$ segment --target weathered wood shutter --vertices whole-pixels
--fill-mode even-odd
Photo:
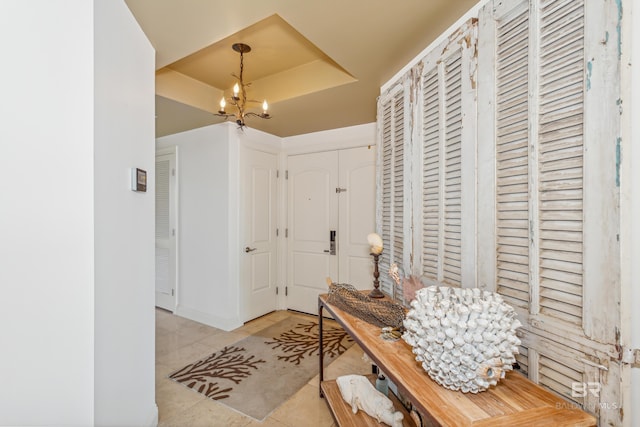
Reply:
[[[475,89],[473,85],[475,81],[476,22],[472,20],[465,23],[455,34],[428,53],[420,64],[420,83],[417,98],[421,100],[416,118],[420,126],[420,176],[423,186],[415,188],[421,197],[416,214],[420,219],[421,233],[418,239],[419,263],[413,270],[422,276],[427,283],[463,286],[463,231],[465,210],[467,224],[474,223],[466,229],[473,232],[475,225],[473,197],[464,202],[463,192],[474,193],[473,187],[463,191],[464,173],[470,182],[475,182],[475,171],[473,167],[464,171],[463,164],[474,165],[475,137]],[[466,236],[471,247],[475,249],[475,239],[471,233]],[[474,285],[474,277],[470,276],[466,278],[469,285]],[[466,253],[470,259],[474,257],[473,250]]]
[[[404,245],[405,238],[404,229],[404,215],[405,211],[404,200],[404,163],[405,159],[404,146],[405,123],[404,116],[404,95],[399,95],[394,98],[394,131],[393,148],[394,154],[393,177],[393,210],[394,214],[393,219],[393,248],[392,252],[393,256],[393,262],[401,268],[403,267]],[[395,290],[392,295],[398,299],[402,299],[402,282],[395,284]]]
[[[461,282],[461,244],[462,194],[461,190],[462,134],[462,51],[458,48],[444,60],[444,95],[445,111],[444,116],[445,140],[444,161],[444,234],[443,273],[442,281],[448,284],[460,286]]]
[[[497,291],[502,294],[509,304],[526,308],[529,304],[529,173],[529,60],[529,11],[527,3],[522,3],[496,25],[496,139],[496,236],[497,240],[496,253],[497,260],[496,277]]]
[[[602,412],[603,404],[611,404],[617,397],[619,370],[610,333],[617,322],[607,312],[618,310],[606,292],[606,282],[592,280],[590,288],[584,284],[589,270],[594,278],[601,277],[606,269],[605,263],[585,261],[588,251],[594,261],[598,248],[587,249],[586,239],[610,245],[607,255],[616,253],[604,231],[615,227],[599,224],[588,231],[585,203],[589,200],[606,200],[610,207],[596,206],[588,214],[602,219],[615,208],[615,198],[601,196],[613,180],[603,173],[603,160],[612,156],[601,148],[602,143],[586,133],[585,128],[599,129],[594,121],[590,125],[585,117],[587,105],[603,114],[596,98],[586,99],[592,84],[588,79],[594,52],[604,70],[614,49],[594,36],[588,39],[588,15],[599,29],[610,25],[603,10],[612,6],[575,0],[506,0],[492,2],[481,12],[479,74],[483,76],[483,90],[479,95],[479,120],[496,123],[479,131],[479,199],[483,191],[495,198],[494,207],[479,201],[479,286],[497,291],[516,308],[523,323],[521,355],[516,356],[522,371],[534,380],[599,416],[602,424],[619,418],[617,411]],[[587,164],[591,166],[592,188],[587,188]],[[589,384],[596,385],[599,393],[581,392]],[[601,304],[587,298],[587,294],[603,296]],[[611,100],[614,90],[599,90]],[[598,318],[609,327],[596,328]],[[597,330],[603,336],[597,340],[591,330]],[[610,84],[615,88],[617,75]]]
[[[441,191],[440,184],[441,180],[440,153],[441,138],[440,115],[440,91],[438,75],[438,69],[434,67],[423,75],[423,162],[422,166],[423,184],[422,206],[423,212],[423,276],[435,282],[439,277],[440,232],[441,204]]]
[[[534,16],[540,24],[531,24],[532,17],[528,2],[520,2],[497,19],[496,32],[495,82],[496,160],[496,289],[511,303],[530,315],[550,316],[560,321],[581,325],[582,301],[582,204],[583,53],[583,9],[581,1],[567,0],[563,1],[549,0],[542,3]],[[572,384],[583,379],[586,370],[580,365],[575,369],[555,351],[544,351],[535,344],[529,348],[523,347],[518,360],[540,383],[578,403],[582,403],[578,397],[572,395]],[[524,344],[535,343],[535,339],[524,339]],[[533,65],[539,72],[532,76]]]
[[[391,263],[395,263],[402,269],[404,242],[404,150],[405,100],[402,86],[398,86],[392,90],[384,100],[379,103],[379,136],[381,143],[381,148],[379,152],[379,178],[378,183],[382,190],[381,196],[378,200],[379,229],[378,231],[382,238],[384,247],[379,263],[381,288],[385,293],[392,296],[399,291],[388,274]]]
[[[542,2],[540,12],[540,49],[538,146],[538,219],[540,239],[539,257],[540,273],[540,312],[577,325],[582,325],[582,263],[583,241],[582,233],[583,159],[583,146],[584,64],[584,8],[582,0],[548,1]]]

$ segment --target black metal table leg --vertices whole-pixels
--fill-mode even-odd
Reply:
[[[324,375],[324,367],[323,360],[324,356],[323,341],[323,304],[319,299],[318,304],[319,328],[319,389],[319,394],[322,399],[324,397],[321,385],[323,381]]]

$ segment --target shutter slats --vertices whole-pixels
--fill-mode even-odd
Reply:
[[[436,66],[422,77],[424,98],[423,103],[423,191],[423,251],[423,275],[433,280],[438,280],[439,253],[440,185],[440,94],[438,80],[438,71]]]
[[[569,294],[576,295],[578,296],[582,295],[582,287],[578,285],[574,285],[570,283],[564,282],[560,282],[551,280],[543,279],[540,283],[543,288],[547,289],[551,289]]]
[[[522,238],[515,236],[497,236],[497,242],[498,250],[503,250],[506,252],[515,251],[515,248],[519,248],[519,253],[526,254],[528,249],[529,243],[527,238]]]
[[[401,287],[395,285],[387,273],[392,262],[397,263],[399,267],[403,268],[404,208],[404,96],[402,91],[398,91],[395,95],[390,96],[381,103],[382,120],[381,131],[382,171],[382,209],[381,231],[384,249],[379,260],[379,266],[381,273],[381,289],[389,295],[402,294]]]
[[[575,397],[576,393],[572,393],[572,387],[575,382],[584,382],[584,373],[548,357],[544,354],[540,354],[539,359],[539,367],[538,371],[539,377],[539,383],[561,395],[580,404],[584,404],[584,399],[580,397]]]
[[[400,95],[395,97],[394,108],[394,131],[393,144],[394,156],[393,179],[394,183],[393,210],[393,260],[398,266],[402,267],[403,263],[403,252],[404,230],[403,218],[404,206],[404,138],[404,96]]]
[[[528,294],[529,285],[528,284],[528,274],[519,273],[512,270],[507,269],[499,268],[498,280],[499,280],[502,287],[512,289],[519,290]],[[521,285],[519,289],[514,285],[519,282]],[[499,264],[498,267],[502,267]],[[520,301],[521,304],[524,301]],[[508,280],[501,280],[506,279]]]
[[[497,94],[497,99],[498,105],[502,105],[506,102],[517,98],[518,99],[522,96],[528,93],[528,87],[518,79],[527,74],[527,69],[521,68],[522,74],[507,74]]]
[[[529,192],[528,169],[529,143],[528,138],[529,116],[528,84],[529,14],[526,8],[513,16],[498,24],[497,33],[496,66],[496,174],[497,181],[496,192],[496,232],[497,238],[496,257],[497,291],[504,296],[506,302],[518,306],[527,306],[529,298],[529,244],[529,209],[528,196]]]
[[[381,283],[382,290],[390,294],[391,292],[391,282],[387,274],[390,264],[391,230],[391,198],[392,193],[391,189],[392,177],[392,161],[393,149],[391,131],[392,133],[392,102],[389,101],[383,105],[382,112],[382,166],[383,170],[382,175],[382,235],[383,245],[384,249],[380,257]]]
[[[170,160],[160,160],[156,162],[156,175],[155,182],[156,186],[155,201],[156,205],[155,214],[156,221],[155,222],[156,239],[170,239]]]
[[[501,255],[508,254],[512,254],[524,256],[527,256],[526,247],[527,249],[526,241],[524,241],[525,245],[521,244],[523,242],[515,242],[511,244],[504,243],[500,244],[500,249]],[[506,236],[504,239],[508,239]]]
[[[528,351],[527,347],[521,346],[519,346],[519,353],[515,355],[516,360],[521,369],[519,369],[525,376],[527,375],[529,370]]]
[[[442,281],[452,285],[460,285],[461,281],[461,168],[462,96],[461,88],[462,80],[462,50],[457,50],[444,60],[444,133],[444,172],[443,176],[444,182],[444,248],[442,272]]]
[[[497,201],[501,204],[500,208],[500,212],[519,211],[527,211],[528,203],[529,202],[525,200],[521,201]],[[497,233],[500,235],[500,232]]]

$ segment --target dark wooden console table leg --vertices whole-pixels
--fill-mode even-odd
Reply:
[[[323,381],[324,371],[323,358],[324,354],[323,347],[323,304],[319,301],[318,305],[319,327],[319,334],[318,332],[319,338],[319,394],[322,399],[324,396],[322,391],[322,387],[321,385]]]

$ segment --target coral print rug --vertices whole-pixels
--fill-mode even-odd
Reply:
[[[293,317],[279,322],[188,365],[170,374],[169,378],[211,399],[216,400],[257,420],[262,420],[301,388],[318,373],[318,324],[315,318],[308,319]],[[347,350],[354,342],[334,321],[325,321],[323,327],[324,362],[325,366]]]

